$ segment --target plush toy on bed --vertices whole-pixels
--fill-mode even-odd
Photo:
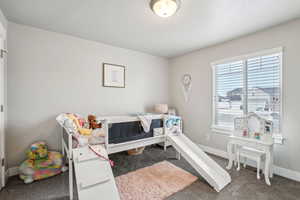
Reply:
[[[96,116],[94,115],[88,115],[89,128],[91,129],[95,129],[100,128],[102,127],[101,123],[98,123],[96,119]]]
[[[91,115],[88,116],[89,127],[92,131],[91,135],[93,136],[89,138],[89,144],[99,144],[104,143],[104,139],[105,135],[104,129],[102,128],[102,124],[97,122],[96,117],[97,116]]]
[[[85,146],[89,144],[93,145],[106,143],[105,142],[105,131],[102,127],[102,124],[97,122],[96,116],[92,115],[88,115],[88,120],[85,120],[84,118],[77,114],[65,113],[61,113],[63,114],[58,115],[56,119],[60,125],[70,132],[71,134],[72,132],[73,144],[72,142],[73,148],[81,147]]]
[[[38,180],[50,177],[58,174],[67,170],[67,167],[63,166],[63,162],[61,153],[53,151],[48,151],[47,146],[45,142],[37,142],[33,144],[32,144],[26,153],[27,157],[27,159],[20,165],[19,170],[20,177],[26,184]]]
[[[68,118],[72,120],[75,125],[76,128],[78,132],[82,135],[90,136],[92,132],[90,129],[85,126],[86,122],[85,124],[86,120],[85,119],[80,117],[79,115],[73,114],[67,114]]]

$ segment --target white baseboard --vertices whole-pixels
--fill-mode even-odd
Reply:
[[[5,183],[7,183],[9,177],[9,173],[8,168],[5,172]]]
[[[300,182],[300,172],[284,168],[278,166],[274,166],[274,173],[280,176],[293,180]]]
[[[275,174],[286,178],[300,182],[300,172],[284,168],[275,165],[273,166],[274,174]],[[225,151],[207,146],[199,144],[200,148],[206,152],[211,154],[216,155],[220,157],[228,159],[228,155],[226,151]],[[19,174],[18,167],[12,167],[8,169],[6,173],[7,173],[8,177],[14,176]],[[254,165],[256,164],[251,162],[247,164],[253,167],[257,167]]]
[[[225,153],[225,151],[214,148],[207,146],[199,144],[200,148],[206,152],[211,154],[216,155],[220,157],[228,159],[228,155],[226,151]]]
[[[14,176],[19,174],[19,167],[12,167],[8,169],[6,173],[7,173],[8,177]]]
[[[300,172],[284,168],[275,165],[273,166],[274,174],[275,174],[286,178],[300,182]],[[200,148],[204,150],[205,152],[222,157],[228,159],[228,155],[227,152],[219,149],[217,149],[207,146],[199,144]],[[255,165],[255,163],[250,162],[249,164],[247,161],[247,164],[253,167],[257,167]]]

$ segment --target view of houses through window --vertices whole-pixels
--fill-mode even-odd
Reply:
[[[234,118],[239,117],[250,112],[254,112],[264,118],[273,121],[273,128],[274,132],[280,132],[281,98],[281,53],[253,57],[228,63],[223,63],[215,65],[214,77],[215,85],[214,119],[214,126],[226,128],[233,128],[233,124]]]

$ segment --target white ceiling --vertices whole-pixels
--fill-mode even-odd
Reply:
[[[57,32],[64,33],[117,46],[136,50],[160,56],[171,57],[184,54],[197,49],[222,42],[276,25],[295,18],[300,17],[300,0],[182,0],[181,8],[175,15],[169,18],[161,18],[153,14],[149,7],[149,0],[0,0],[0,7],[9,20],[15,22]]]

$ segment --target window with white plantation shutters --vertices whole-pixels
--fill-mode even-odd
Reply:
[[[281,123],[281,89],[282,49],[278,48],[247,56],[242,56],[233,60],[220,62],[213,64],[214,83],[213,120],[213,128],[220,130],[232,130],[234,125],[234,118],[242,116],[247,114],[253,112],[266,119],[273,121],[273,131],[276,133],[280,133]]]
[[[234,62],[216,65],[216,71],[215,82],[216,86],[215,97],[215,125],[226,128],[230,128],[233,126],[233,122],[234,118],[243,116],[242,104],[243,92],[243,60]]]

